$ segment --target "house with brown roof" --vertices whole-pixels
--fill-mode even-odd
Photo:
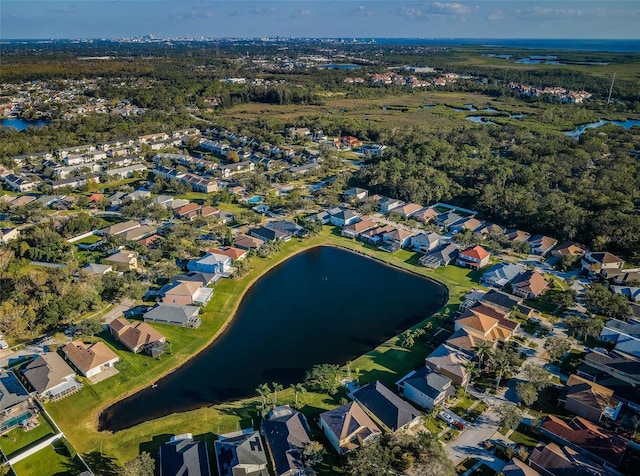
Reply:
[[[345,237],[355,239],[359,237],[361,233],[378,226],[378,223],[368,217],[364,217],[361,221],[343,227],[341,231],[341,235]]]
[[[91,377],[98,374],[106,367],[113,367],[119,360],[118,356],[102,342],[97,342],[93,344],[86,344],[80,341],[72,341],[64,346],[62,350],[69,361],[79,370],[81,374],[87,377]]]
[[[566,384],[563,394],[559,399],[559,406],[564,406],[564,408],[573,413],[596,423],[604,416],[612,420],[616,420],[618,416],[623,404],[614,397],[614,391],[608,388],[574,374],[570,376]]]
[[[243,234],[237,234],[234,239],[234,246],[241,249],[248,250],[253,249],[257,249],[264,245],[264,240]]]
[[[163,344],[166,340],[165,336],[145,322],[139,322],[133,323],[122,317],[113,320],[108,326],[109,333],[131,351],[135,353],[148,350],[158,343]]]
[[[198,215],[201,209],[202,209],[201,205],[194,203],[189,203],[184,205],[173,210],[174,214],[177,218],[186,219],[191,221],[195,219]]]
[[[207,253],[211,253],[228,256],[233,260],[241,260],[245,258],[247,254],[247,251],[239,248],[228,246],[217,248],[211,248],[207,250]]]
[[[547,236],[541,235],[535,235],[528,240],[531,247],[531,253],[538,255],[543,256],[550,252],[551,250],[558,242],[556,239]]]
[[[514,279],[511,285],[513,294],[528,299],[534,299],[541,295],[549,286],[550,284],[541,274],[534,270],[527,270]]]
[[[497,341],[486,340],[476,335],[476,333],[469,332],[463,328],[458,329],[446,341],[447,345],[466,353],[471,357],[475,356],[475,352],[477,345],[481,342],[487,342],[492,348],[497,345]]]
[[[319,414],[319,425],[329,442],[341,456],[376,440],[381,433],[380,429],[355,400],[335,409]]]
[[[413,203],[407,203],[404,205],[393,209],[392,212],[400,215],[403,217],[410,217],[415,213],[423,209],[423,206]]]
[[[424,223],[427,223],[435,219],[439,214],[435,209],[431,208],[425,208],[421,210],[413,213],[411,217],[417,221]]]
[[[481,303],[478,303],[468,308],[456,319],[454,326],[456,331],[463,330],[481,339],[493,342],[509,340],[520,324],[508,318],[506,313],[500,310]]]
[[[566,446],[560,446],[555,443],[548,443],[550,444],[537,446],[531,453],[529,460],[529,465],[541,474],[545,476],[563,476],[567,475],[602,476],[613,476],[613,473],[590,460],[571,448]]]
[[[608,270],[615,270],[624,268],[625,261],[609,252],[586,252],[582,259],[582,269],[593,275],[601,274],[606,277]]]
[[[156,228],[148,225],[141,225],[141,226],[125,232],[121,234],[125,241],[137,241],[143,238],[156,232],[157,230]]]
[[[462,267],[475,269],[479,269],[487,265],[490,259],[490,253],[477,244],[459,252],[455,263]]]
[[[162,303],[187,306],[192,305],[205,305],[209,302],[213,295],[214,289],[207,287],[203,287],[201,282],[194,281],[176,281],[165,286],[161,291],[163,295]]]
[[[542,434],[558,444],[565,445],[601,464],[616,467],[620,464],[628,447],[628,441],[614,432],[603,428],[583,418],[577,416],[568,422],[549,414],[541,422],[538,428]]]
[[[76,379],[76,375],[72,368],[65,362],[61,356],[54,352],[48,352],[39,355],[27,365],[22,373],[34,389],[38,397],[47,399],[56,400],[63,398],[79,390],[82,386]]]
[[[529,466],[525,463],[516,458],[512,458],[503,468],[501,472],[504,476],[541,476],[541,473]]]
[[[382,237],[383,245],[388,248],[392,250],[397,250],[405,247],[409,244],[411,237],[415,235],[414,232],[398,228],[383,234]]]
[[[137,259],[138,256],[137,252],[125,250],[122,250],[104,259],[104,262],[112,266],[114,270],[119,271],[130,271],[134,270],[138,268],[138,264]]]
[[[479,229],[483,226],[482,222],[474,217],[469,217],[459,221],[450,226],[450,231],[462,232],[468,230],[474,232]]]
[[[559,258],[566,256],[572,256],[578,258],[580,258],[585,255],[586,251],[586,247],[576,242],[568,241],[554,248],[551,252],[552,256]]]
[[[531,236],[528,232],[516,229],[506,230],[506,236],[509,242],[522,242],[527,241],[530,237]]]
[[[452,347],[445,343],[436,348],[430,355],[426,357],[425,362],[426,366],[439,373],[449,378],[455,385],[465,386],[468,378],[468,373],[465,366],[471,359],[468,354]]]
[[[383,234],[392,231],[396,228],[392,225],[384,225],[373,228],[371,228],[359,234],[359,238],[362,242],[378,245],[382,242],[382,238]]]
[[[133,219],[128,221],[109,226],[98,231],[97,233],[104,236],[113,236],[121,234],[137,228],[141,226],[141,224]]]

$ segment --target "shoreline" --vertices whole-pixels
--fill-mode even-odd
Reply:
[[[443,290],[444,298],[443,303],[439,310],[428,316],[410,329],[421,325],[446,306],[450,297],[449,288],[445,283],[433,278],[384,260],[371,254],[356,250],[343,245],[325,242],[305,246],[288,255],[273,265],[266,268],[260,273],[249,281],[239,296],[230,313],[222,325],[206,342],[202,347],[184,359],[177,362],[175,366],[163,372],[155,378],[155,383],[175,371],[206,350],[223,334],[236,317],[238,309],[246,294],[264,275],[273,270],[295,256],[311,249],[325,246],[340,249],[372,260],[378,263],[428,280],[437,285]],[[114,434],[135,427],[136,425],[114,431],[106,429],[100,429],[100,417],[104,411],[131,396],[149,387],[150,383],[145,383],[103,404],[94,411],[92,417],[95,430],[99,433],[107,433]],[[171,414],[185,413],[196,409],[182,411]]]

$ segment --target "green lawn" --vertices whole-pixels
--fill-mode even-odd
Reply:
[[[329,226],[316,236],[303,240],[293,240],[283,245],[282,250],[264,259],[258,258],[252,259],[252,269],[244,278],[237,280],[223,280],[216,285],[214,296],[201,316],[202,324],[199,329],[188,329],[169,326],[155,325],[172,344],[172,354],[163,356],[158,360],[130,353],[103,333],[99,338],[116,351],[122,361],[119,365],[119,374],[95,385],[87,383],[81,391],[58,402],[47,404],[49,412],[79,453],[86,455],[102,447],[102,453],[122,463],[136,456],[142,448],[154,445],[158,435],[171,435],[187,432],[213,439],[215,433],[235,430],[239,423],[242,428],[249,427],[256,414],[256,399],[251,399],[168,416],[141,424],[114,434],[97,431],[96,426],[100,411],[123,395],[130,394],[153,383],[165,373],[180,365],[210,342],[234,313],[244,293],[255,279],[296,252],[322,244],[332,244],[360,252],[401,268],[439,280],[449,287],[450,299],[447,307],[456,307],[465,291],[477,286],[479,273],[451,266],[443,269],[433,270],[417,266],[418,253],[403,250],[390,254],[338,236]],[[411,350],[400,347],[398,338],[394,337],[369,353],[354,360],[351,366],[353,376],[366,383],[378,379],[390,385],[407,372],[423,364],[424,357],[432,350],[419,339]],[[303,410],[310,416],[323,410],[338,406],[339,401],[326,395],[307,394],[303,397],[306,405]],[[443,317],[438,315],[431,318],[436,328]]]
[[[55,432],[43,417],[41,414],[37,418],[40,425],[26,432],[21,428],[15,428],[9,432],[1,436],[0,437],[0,447],[5,455],[9,456],[18,451],[48,436],[52,436]]]
[[[517,444],[522,445],[529,447],[535,447],[538,443],[540,441],[540,437],[532,433],[531,429],[528,426],[521,423],[517,428],[517,429],[513,431],[509,437],[510,440]]]
[[[457,415],[462,417],[476,400],[475,398],[468,394],[466,394],[461,397],[455,397],[455,402],[452,407],[450,405],[449,410],[453,411]]]
[[[56,447],[50,445],[25,459],[13,465],[16,475],[21,476],[75,476],[86,469],[77,459],[71,459],[66,449],[61,443],[55,442]]]

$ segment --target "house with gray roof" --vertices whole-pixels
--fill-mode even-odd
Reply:
[[[23,420],[29,418],[30,410],[32,406],[32,399],[28,392],[12,372],[11,371],[0,371],[0,434],[10,430],[16,426]]]
[[[396,432],[401,430],[410,428],[420,422],[421,418],[421,412],[416,409],[405,401],[384,385],[379,381],[364,386],[353,393],[353,399],[358,402],[379,426],[383,429],[390,432]]]
[[[425,253],[425,254],[430,252],[440,245],[442,238],[442,236],[434,232],[429,232],[427,233],[420,233],[411,237],[410,242],[412,249],[418,252]]]
[[[263,242],[281,240],[285,242],[291,240],[291,234],[272,228],[262,226],[250,230],[249,233],[251,237],[257,238],[263,241]]]
[[[455,392],[451,379],[426,367],[423,367],[417,371],[413,371],[403,378],[397,385],[405,398],[423,409],[430,410],[435,406],[440,405],[451,395]]]
[[[27,365],[23,372],[23,374],[36,392],[39,398],[57,400],[69,395],[80,389],[82,386],[76,379],[76,375],[72,368],[65,362],[61,356],[54,352],[48,352],[40,355]]]
[[[205,441],[194,441],[191,433],[185,434],[172,437],[170,441],[162,445],[159,450],[159,472],[160,476],[211,476],[208,453]]]
[[[200,308],[197,306],[173,305],[169,304],[158,304],[144,314],[142,319],[146,322],[153,322],[191,328],[198,328],[202,324],[199,316]]]
[[[90,274],[103,275],[109,272],[113,271],[113,267],[110,265],[99,264],[93,263],[88,263],[80,269],[82,272]]]
[[[262,421],[261,433],[265,438],[276,476],[305,476],[303,457],[303,451],[306,446],[311,443],[309,426],[303,414],[286,405],[273,408]]]
[[[352,210],[348,209],[344,209],[337,213],[331,215],[330,219],[330,223],[335,226],[339,226],[342,227],[350,225],[357,221],[361,219],[357,213]]]
[[[291,221],[282,220],[268,223],[268,227],[278,230],[282,232],[287,233],[295,237],[303,237],[307,234],[307,230],[303,227]]]
[[[269,476],[267,465],[267,458],[264,446],[259,433],[252,428],[222,435],[214,443],[218,472],[218,476]]]
[[[634,357],[640,359],[640,320],[631,318],[627,322],[615,319],[611,319],[605,323],[600,335],[600,339],[609,342],[615,343],[615,350],[625,353]]]
[[[486,271],[481,278],[481,284],[488,287],[502,288],[514,280],[519,275],[524,272],[526,268],[522,265],[513,263],[498,263]]]
[[[456,259],[459,253],[459,247],[451,243],[449,244],[445,244],[433,249],[430,253],[420,257],[418,262],[423,266],[431,268],[436,268],[442,266],[446,266]]]
[[[190,260],[187,265],[187,269],[190,271],[194,271],[215,274],[228,274],[232,272],[232,259],[228,256],[216,253],[209,253],[197,260]]]
[[[430,368],[434,371],[446,376],[456,385],[465,386],[468,378],[468,373],[465,366],[471,359],[468,354],[448,345],[445,343],[437,347],[425,360],[426,366]]]

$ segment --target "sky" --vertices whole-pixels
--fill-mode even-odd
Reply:
[[[445,1],[367,0],[232,0],[0,0],[0,39],[82,38],[122,38],[148,35],[189,38],[208,37],[214,38],[300,37],[358,38],[523,38],[640,39],[640,0],[507,0]]]

